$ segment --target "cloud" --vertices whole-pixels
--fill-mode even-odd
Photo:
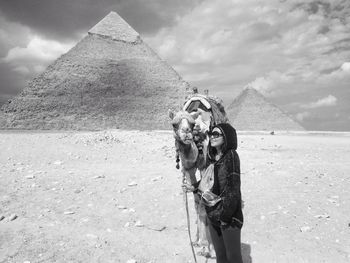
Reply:
[[[272,89],[272,87],[273,83],[272,83],[271,79],[263,77],[259,77],[252,82],[247,85],[247,87],[250,87],[255,89],[261,93],[266,96],[268,90]]]
[[[305,120],[306,119],[310,117],[311,117],[311,113],[309,112],[303,112],[299,113],[295,115],[296,119],[300,122],[304,122]]]
[[[327,97],[320,99],[315,102],[312,102],[305,105],[302,105],[302,108],[312,109],[317,108],[324,107],[328,107],[335,106],[337,103],[337,98],[332,95],[328,95]]]
[[[29,80],[42,71],[54,60],[60,55],[68,50],[72,45],[72,43],[62,43],[52,40],[48,40],[38,36],[35,36],[29,27],[15,22],[10,22],[0,16],[0,77],[1,81],[0,86],[0,100],[3,101],[8,99],[21,91]]]
[[[278,96],[279,87],[284,87],[289,85],[293,83],[294,79],[290,76],[287,74],[277,71],[271,71],[266,74],[266,76],[257,78],[253,81],[247,84],[248,87],[250,87],[254,88],[267,97],[273,97]],[[279,90],[284,92],[284,88],[283,90]]]
[[[39,73],[43,71],[47,65],[56,59],[57,57],[66,52],[74,45],[73,43],[67,44],[63,44],[56,41],[43,39],[37,36],[33,36],[25,47],[15,47],[9,50],[7,56],[2,59],[2,63],[7,63],[12,66],[13,70],[22,74],[27,75],[33,73]]]
[[[315,82],[320,86],[328,85],[333,86],[335,82],[336,83],[338,88],[343,86],[345,87],[350,81],[350,62],[346,62],[338,61],[338,65],[334,69],[329,71],[329,72],[330,73],[324,72],[315,78]],[[350,51],[349,53],[350,56]],[[349,49],[350,50],[350,46]]]
[[[18,23],[10,22],[1,17],[1,12],[0,14],[0,58],[6,55],[7,53],[12,47],[17,46],[22,46],[26,44],[29,40],[30,33],[30,29],[29,28]]]
[[[345,72],[349,72],[350,74],[350,62],[344,62],[341,67],[341,70]]]
[[[29,39],[28,43],[21,46],[17,46],[9,49],[5,57],[0,59],[0,77],[1,81],[0,86],[0,101],[5,101],[12,97],[21,91],[29,80],[45,70],[46,66],[53,62],[57,57],[66,52],[73,46],[73,43],[67,44],[62,43],[52,40],[43,39],[37,36],[31,36],[28,34],[29,35],[25,37]]]

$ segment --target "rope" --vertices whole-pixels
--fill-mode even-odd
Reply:
[[[185,189],[184,191],[184,198],[186,210],[187,220],[187,226],[190,243],[191,249],[192,249],[192,253],[194,258],[194,262],[197,263],[197,261],[195,253],[191,236],[190,221],[189,213],[188,202],[187,193]],[[187,182],[186,181],[185,175],[183,173],[183,183]]]

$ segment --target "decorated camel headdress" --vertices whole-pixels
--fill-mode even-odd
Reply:
[[[228,122],[228,119],[223,105],[223,101],[220,98],[213,96],[197,94],[194,94],[184,103],[183,110],[188,112],[191,113],[191,112],[200,110],[206,112],[210,112],[212,116],[212,121],[211,126],[212,126],[219,123],[224,123]]]

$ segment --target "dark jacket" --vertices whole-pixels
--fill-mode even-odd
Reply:
[[[237,137],[235,129],[229,123],[223,123],[215,126],[217,127],[222,131],[224,139],[224,143],[222,151],[224,155],[217,161],[214,160],[216,149],[209,144],[209,158],[214,164],[214,183],[212,191],[214,193],[221,196],[222,201],[212,207],[206,207],[206,210],[208,217],[213,224],[220,225],[220,221],[224,222],[233,226],[242,227],[243,223],[242,203],[240,185],[241,187],[240,176],[240,160],[236,151],[237,147]]]

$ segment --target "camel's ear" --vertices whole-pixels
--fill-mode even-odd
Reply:
[[[172,120],[174,119],[175,114],[170,108],[168,111],[169,118]]]

